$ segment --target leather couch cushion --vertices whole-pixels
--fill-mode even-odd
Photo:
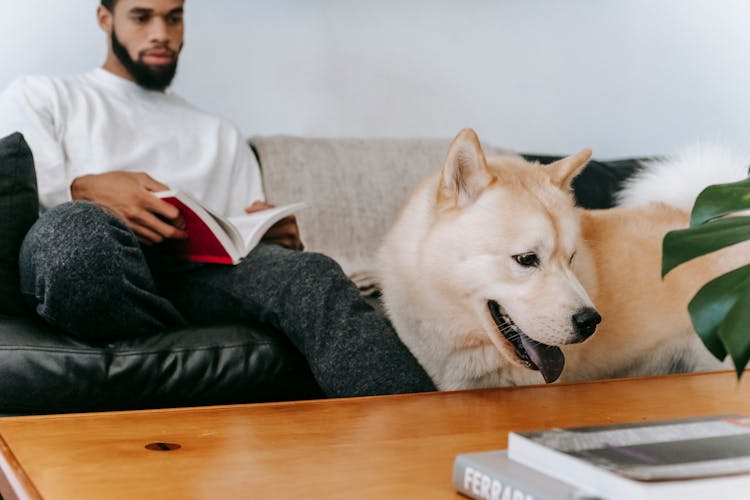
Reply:
[[[184,328],[151,336],[97,346],[84,343],[53,329],[35,317],[0,316],[0,413],[40,413],[168,407],[298,399],[322,396],[304,359],[283,335],[261,325],[225,325]]]
[[[19,287],[18,256],[20,247],[24,237],[37,218],[39,209],[33,160],[31,151],[20,132],[0,139],[0,313],[12,315],[26,315],[30,313],[22,298]]]

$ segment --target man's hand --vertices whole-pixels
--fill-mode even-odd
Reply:
[[[71,192],[73,200],[87,200],[103,206],[120,218],[132,229],[140,241],[147,244],[158,243],[166,239],[187,239],[187,234],[184,230],[184,222],[178,209],[153,195],[153,192],[170,189],[167,186],[155,180],[145,173],[114,171],[109,173],[87,175],[76,178],[71,185]]]
[[[291,215],[280,220],[269,229],[262,238],[263,241],[270,242],[294,250],[303,250],[304,246],[301,241],[296,219],[295,215]],[[254,201],[250,206],[245,209],[245,213],[251,213],[274,207],[275,206],[261,201]]]

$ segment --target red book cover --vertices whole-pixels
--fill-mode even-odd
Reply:
[[[188,193],[176,191],[163,191],[154,194],[179,209],[185,221],[185,229],[188,235],[187,240],[171,240],[164,243],[177,253],[191,261],[218,264],[236,264],[261,241],[263,236],[274,223],[304,207],[304,203],[288,204],[234,217],[224,217],[211,211]]]
[[[176,197],[167,197],[163,200],[179,209],[185,221],[185,229],[188,234],[188,239],[171,241],[170,243],[179,254],[191,261],[218,264],[234,264],[232,258],[226,249],[205,222],[189,207]]]

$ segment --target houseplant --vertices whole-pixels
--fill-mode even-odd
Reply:
[[[691,214],[690,227],[669,232],[663,240],[662,277],[684,262],[734,244],[750,239],[750,216],[736,213],[750,209],[750,178],[738,182],[709,186],[697,198]],[[693,326],[705,345],[716,358],[723,360],[728,354],[731,358],[739,379],[750,358],[750,255],[747,264],[720,276],[705,284],[695,295],[688,306]]]

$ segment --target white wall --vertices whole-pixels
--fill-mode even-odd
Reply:
[[[722,140],[735,147],[750,149],[750,3],[746,0],[366,0],[186,0],[187,40],[174,90],[203,107],[228,116],[249,135],[282,133],[322,136],[452,136],[460,127],[473,126],[485,141],[523,151],[562,153],[589,145],[600,158],[669,152],[696,139]],[[103,62],[105,39],[94,23],[97,0],[0,0],[0,87],[5,87],[15,76],[26,73],[66,74],[84,71]]]

